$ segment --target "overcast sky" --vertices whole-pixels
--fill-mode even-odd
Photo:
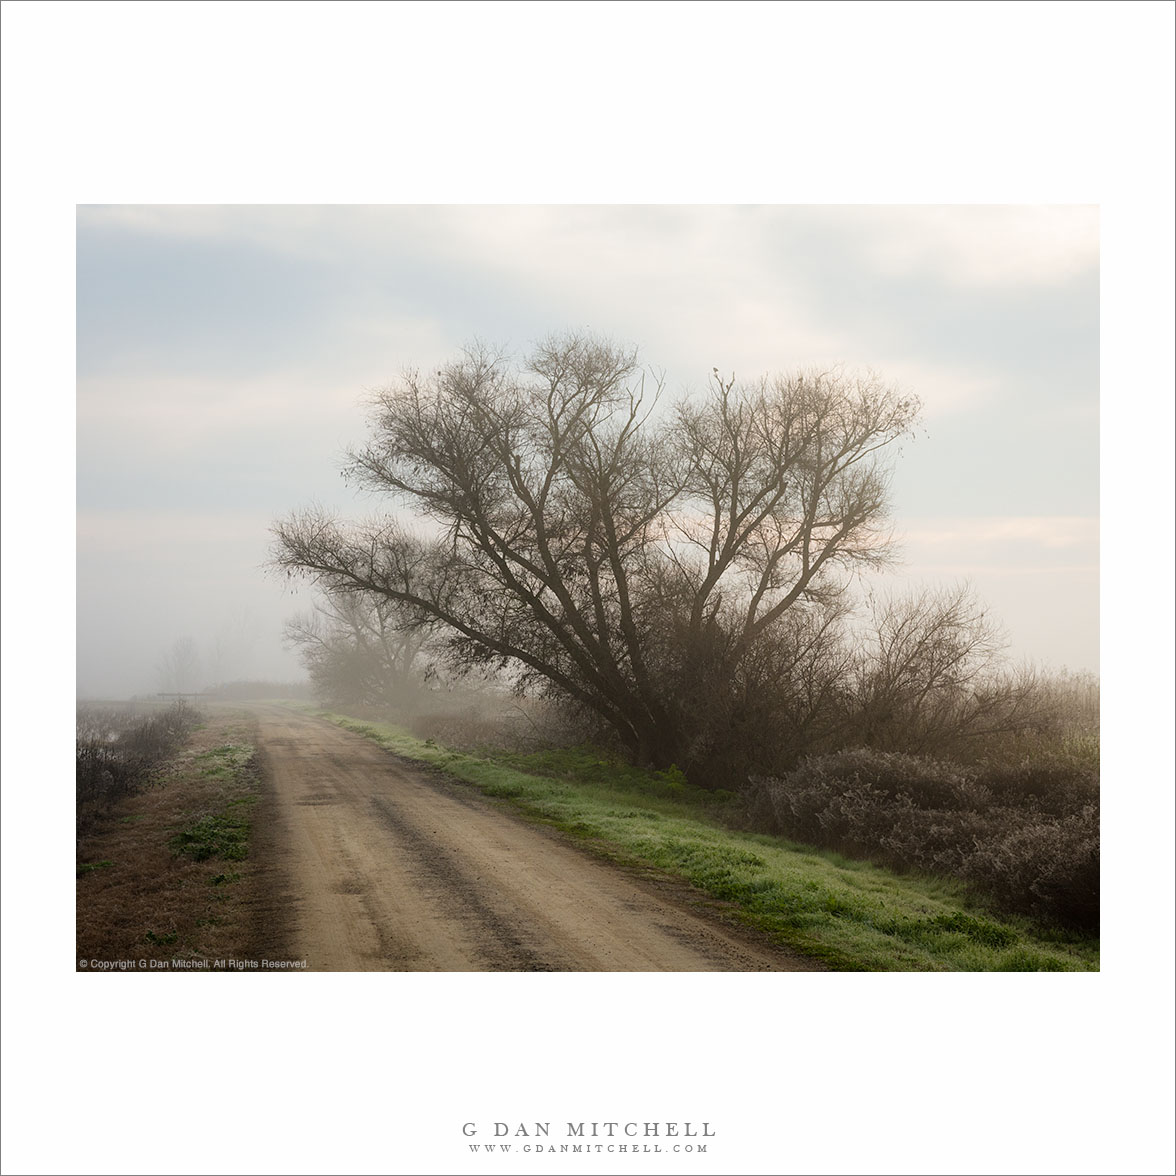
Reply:
[[[904,563],[886,578],[897,586],[971,584],[1008,629],[1011,656],[1054,667],[1098,668],[1098,489],[1099,230],[1097,209],[1086,206],[80,206],[77,241],[78,493],[78,691],[83,696],[120,696],[157,689],[159,660],[175,640],[190,636],[204,653],[207,678],[301,676],[280,638],[283,620],[311,602],[263,573],[273,519],[313,499],[359,514],[377,505],[350,492],[338,475],[343,449],[366,436],[365,396],[407,367],[435,365],[476,337],[520,351],[550,331],[582,327],[635,344],[673,393],[702,389],[713,366],[747,379],[800,366],[838,362],[871,367],[925,402],[924,431],[904,446],[894,482],[894,522]]]

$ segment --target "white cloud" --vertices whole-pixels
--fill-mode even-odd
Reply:
[[[639,343],[650,364],[670,367],[671,386],[702,383],[713,364],[747,378],[796,366],[837,363],[874,367],[921,395],[929,416],[971,408],[989,398],[996,383],[988,374],[879,351],[828,310],[815,306],[804,275],[790,268],[788,240],[775,240],[780,232],[847,242],[859,266],[881,278],[920,276],[953,286],[999,286],[1057,282],[1098,264],[1098,211],[1090,206],[958,206],[512,205],[336,206],[99,206],[79,208],[79,227],[115,226],[137,232],[248,243],[290,257],[397,270],[407,259],[456,274],[465,270],[505,307],[525,305],[538,330],[586,327]],[[350,326],[348,343],[332,352],[335,375],[378,355],[380,364],[433,363],[456,344],[438,322],[421,319]],[[524,349],[534,339],[491,340]],[[379,381],[395,375],[382,366]]]
[[[184,239],[246,243],[291,256],[307,258],[329,256],[340,232],[353,225],[355,240],[363,240],[364,234],[378,228],[378,209],[359,206],[183,204],[127,205],[78,205],[77,222],[79,231],[109,229],[122,230],[152,236]]]
[[[882,355],[872,361],[871,366],[884,374],[888,383],[895,384],[918,397],[923,406],[923,417],[931,419],[974,410],[1000,394],[1000,382],[995,378],[976,371],[902,357],[894,358]]]
[[[869,206],[857,210],[858,216],[841,222],[861,247],[864,257],[882,273],[891,276],[929,275],[953,286],[1016,286],[1026,284],[1054,284],[1096,267],[1099,262],[1099,218],[1097,206],[996,205],[962,206]],[[822,212],[825,219],[840,215],[839,209]]]
[[[437,215],[438,248],[497,277],[514,297],[525,296],[550,307],[552,326],[585,326],[640,343],[650,364],[670,367],[671,387],[702,384],[716,365],[747,379],[794,366],[846,360],[846,341],[840,328],[815,314],[803,288],[781,263],[765,255],[762,231],[782,210],[715,206],[584,206],[543,208],[444,209]]]
[[[1097,552],[1099,537],[1099,518],[1085,516],[999,516],[976,518],[927,518],[906,520],[900,534],[907,548],[925,555],[986,552],[1003,548],[1021,553],[1027,550]]]
[[[77,417],[80,452],[96,451],[113,440],[121,444],[137,444],[154,455],[183,454],[201,450],[208,460],[216,457],[215,443],[253,437],[257,442],[259,466],[280,465],[283,454],[279,439],[296,434],[310,441],[328,436],[338,446],[361,438],[365,430],[365,389],[386,382],[396,374],[368,358],[366,362],[353,354],[341,357],[339,369],[329,374],[300,369],[274,370],[255,377],[186,376],[167,371],[82,379],[78,386]],[[371,328],[376,341],[395,333]],[[399,353],[393,344],[392,354],[414,354],[407,343]]]
[[[243,206],[83,207],[78,212],[79,228],[115,227],[142,233],[244,243],[290,257],[396,269],[408,259],[470,277],[493,289],[500,305],[540,306],[549,318],[540,331],[583,326],[641,344],[651,364],[675,366],[678,381],[702,381],[715,363],[751,376],[793,365],[846,359],[844,333],[814,316],[801,285],[763,254],[760,231],[790,213],[784,208],[749,209],[736,206],[505,205],[501,206],[434,205],[430,206]],[[520,349],[534,341],[529,337],[498,341]],[[408,338],[396,355],[419,355]]]

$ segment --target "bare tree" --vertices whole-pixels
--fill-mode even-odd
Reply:
[[[387,517],[348,527],[318,509],[300,512],[277,524],[274,562],[289,573],[310,576],[328,590],[355,590],[396,601],[418,622],[444,625],[451,655],[467,663],[498,660],[603,718],[639,762],[696,770],[724,739],[707,710],[723,694],[725,722],[738,717],[742,670],[793,609],[828,607],[836,600],[846,567],[883,562],[887,555],[885,449],[912,427],[919,406],[872,377],[810,371],[744,386],[714,374],[705,396],[659,407],[661,383],[642,373],[635,352],[587,337],[565,336],[544,341],[519,369],[484,347],[427,376],[412,372],[378,396],[370,445],[352,454],[352,473],[362,486],[407,504],[441,532],[428,538]]]
[[[389,597],[351,592],[336,592],[310,612],[290,619],[285,625],[285,641],[298,649],[317,697],[335,705],[372,705],[395,709],[402,706],[422,686],[429,669],[420,655],[429,633],[420,625],[404,624],[403,607]]]
[[[198,692],[201,684],[201,661],[196,643],[191,637],[187,636],[175,640],[161,658],[156,668],[160,691],[167,693],[185,694]]]
[[[873,602],[872,632],[859,653],[856,674],[853,740],[884,750],[941,753],[955,751],[971,739],[1027,729],[1041,720],[1040,691],[1030,671],[1008,672],[999,661],[1005,644],[1003,634],[965,584],[952,588]]]

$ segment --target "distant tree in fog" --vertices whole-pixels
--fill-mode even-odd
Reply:
[[[210,684],[222,684],[239,677],[249,664],[249,655],[259,640],[258,619],[251,610],[242,608],[225,617],[208,645],[207,677]]]
[[[157,666],[157,678],[162,693],[197,693],[202,687],[202,665],[197,646],[191,637],[186,636],[176,640],[162,656]]]
[[[297,649],[317,699],[342,706],[357,704],[383,706],[395,711],[419,692],[430,669],[422,653],[428,638],[427,630],[411,622],[400,603],[382,596],[341,591],[332,593],[312,611],[293,618],[286,623],[284,633],[287,644]]]

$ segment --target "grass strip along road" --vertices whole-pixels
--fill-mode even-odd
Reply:
[[[1098,939],[1044,928],[1025,920],[1001,918],[971,900],[959,883],[924,876],[902,875],[834,853],[728,827],[720,819],[721,801],[692,789],[675,773],[652,773],[609,761],[591,749],[475,755],[450,750],[391,725],[367,722],[327,712],[315,712],[346,729],[365,736],[397,756],[438,769],[530,819],[557,828],[587,851],[621,865],[685,881],[708,897],[715,911],[769,935],[777,942],[834,970],[907,971],[1087,971],[1099,968]]]

